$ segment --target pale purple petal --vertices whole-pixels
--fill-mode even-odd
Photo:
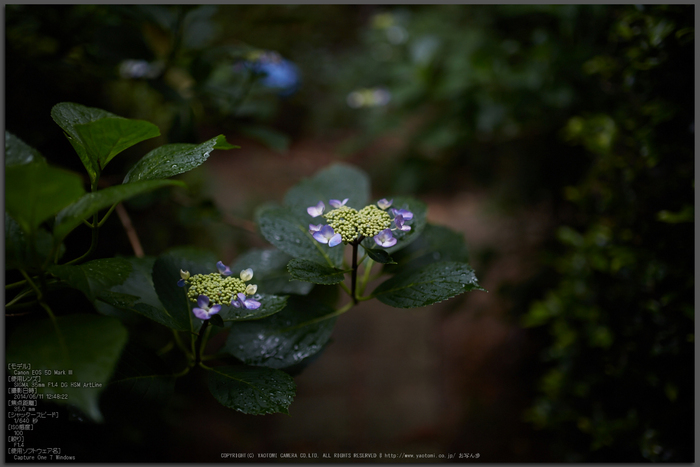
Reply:
[[[205,295],[199,295],[197,302],[198,307],[203,308],[208,308],[209,300],[209,298]]]
[[[392,213],[393,212],[395,216],[401,215],[402,216],[404,220],[411,220],[413,217],[413,213],[407,210],[401,209],[392,209]]]
[[[378,201],[377,204],[382,210],[385,210],[390,207],[394,199],[387,201],[387,199],[385,198]]]
[[[315,225],[311,224],[309,224],[309,233],[313,235],[315,233],[313,232],[317,232],[321,229],[322,225],[322,224]]]
[[[232,273],[229,267],[225,265],[224,265],[222,261],[218,261],[220,262],[217,262],[217,268],[220,274],[226,276],[231,275]]]
[[[240,308],[241,305],[237,298],[234,297],[231,302],[231,305],[237,308]]]
[[[390,229],[386,229],[377,234],[374,238],[375,242],[380,246],[387,248],[392,246],[397,243],[397,239],[393,237]]]
[[[404,219],[402,215],[397,215],[394,220],[396,226],[398,230],[405,231],[410,231],[411,227],[407,225],[404,224]]]
[[[221,309],[221,305],[218,304],[213,306],[209,309],[209,314],[210,316],[218,313]]]
[[[349,198],[347,198],[342,201],[342,202],[338,200],[334,199],[329,200],[329,204],[335,208],[340,208],[340,207],[345,205],[347,202]]]
[[[260,307],[261,303],[258,301],[251,299],[246,299],[244,302],[245,309],[254,310]]]
[[[313,217],[317,217],[323,214],[325,207],[324,203],[322,201],[318,201],[320,202],[315,206],[308,207],[307,210],[308,214],[312,216]]]
[[[341,243],[342,242],[342,238],[340,234],[336,234],[331,238],[329,239],[328,243],[329,247],[333,247]]]
[[[185,280],[183,279],[179,279],[177,283],[178,287],[184,287],[186,284]]]
[[[330,225],[325,225],[318,231],[313,234],[314,239],[321,243],[328,243],[336,235],[333,229]]]
[[[207,320],[210,318],[210,314],[207,310],[200,308],[196,308],[196,307],[192,310],[196,317],[203,320]]]

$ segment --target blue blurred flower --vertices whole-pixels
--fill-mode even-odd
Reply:
[[[284,96],[289,96],[295,93],[298,89],[300,85],[300,73],[298,67],[292,62],[283,58],[278,53],[269,52],[256,53],[252,54],[248,61],[245,62],[245,66],[255,73],[262,75],[259,81],[263,86],[275,89],[279,89],[279,95]]]

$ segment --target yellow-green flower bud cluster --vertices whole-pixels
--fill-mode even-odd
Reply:
[[[223,304],[230,305],[234,296],[239,293],[246,293],[247,286],[243,280],[231,276],[225,277],[218,273],[192,275],[186,282],[189,286],[187,293],[189,299],[196,303],[199,295],[204,295],[208,297],[211,304]]]
[[[358,212],[362,221],[359,228],[360,234],[366,237],[373,237],[385,229],[389,228],[391,224],[391,218],[389,214],[383,210],[379,209],[376,205],[367,205]]]
[[[344,206],[334,209],[323,215],[336,234],[340,234],[344,243],[349,243],[355,240],[361,236],[368,237],[374,236],[391,225],[391,218],[389,214],[373,205],[369,205],[358,211],[350,207]]]

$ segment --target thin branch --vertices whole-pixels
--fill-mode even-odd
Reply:
[[[122,203],[119,203],[116,207],[116,211],[121,222],[125,230],[131,244],[133,250],[136,257],[140,258],[144,257],[144,252],[142,247],[138,236],[124,207]]]

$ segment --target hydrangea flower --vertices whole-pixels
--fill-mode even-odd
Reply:
[[[178,287],[183,287],[186,285],[186,281],[190,278],[190,273],[187,271],[180,270],[181,279],[177,282]]]
[[[257,286],[253,284],[245,284],[253,278],[253,271],[251,268],[245,269],[240,272],[239,278],[233,277],[230,269],[220,261],[216,264],[218,271],[217,273],[191,275],[186,271],[180,271],[181,278],[176,285],[181,287],[188,286],[187,297],[192,301],[197,303],[199,311],[194,314],[209,310],[206,304],[220,305],[232,303],[240,294],[247,295],[254,295],[257,291]],[[205,306],[200,303],[202,299],[201,296],[207,299]]]
[[[315,206],[308,207],[307,210],[308,214],[312,216],[313,217],[317,217],[323,214],[325,207],[323,201],[319,201],[319,203]]]
[[[388,201],[387,200],[385,197],[377,202],[377,205],[383,210],[385,210],[390,207],[393,201],[393,199]]]
[[[404,220],[411,220],[413,217],[413,213],[407,210],[401,209],[392,209],[392,211],[395,217],[398,216],[402,216]]]
[[[197,302],[198,306],[193,308],[193,312],[196,317],[203,320],[207,320],[211,318],[211,316],[218,313],[221,309],[221,305],[217,304],[210,307],[209,305],[210,301],[206,295],[199,295]]]
[[[231,300],[231,305],[237,308],[242,307],[251,310],[257,309],[261,306],[260,302],[256,300],[247,298],[245,293],[239,293]]]
[[[397,230],[406,231],[410,231],[411,227],[407,225],[405,225],[405,218],[401,215],[397,215],[394,220],[395,225]]]
[[[220,274],[224,276],[228,276],[232,274],[231,270],[228,266],[224,265],[222,261],[218,261],[216,265],[218,270]]]
[[[329,200],[329,204],[335,208],[339,208],[345,205],[347,202],[349,198],[347,198],[342,201],[342,202],[338,200],[334,199]]]
[[[321,229],[313,234],[314,239],[321,243],[327,243],[331,247],[335,246],[341,243],[342,239],[341,235],[334,232],[333,228],[329,225],[324,225]]]
[[[387,210],[392,204],[394,200],[381,199],[375,204],[366,206],[359,211],[346,205],[348,199],[341,200],[332,199],[328,202],[334,209],[324,214],[325,206],[322,200],[315,206],[308,207],[307,212],[313,217],[322,216],[328,221],[327,225],[318,224],[318,225],[309,224],[309,232],[319,243],[327,243],[330,247],[343,243],[347,244],[360,241],[365,238],[374,238],[377,244],[385,247],[392,246],[396,243],[397,239],[393,237],[392,230],[407,232],[412,228],[405,222],[413,218],[413,214],[405,209],[391,209],[391,216]]]
[[[385,229],[375,236],[374,237],[375,242],[380,246],[387,248],[391,247],[397,243],[397,239],[393,235],[390,229]]]

